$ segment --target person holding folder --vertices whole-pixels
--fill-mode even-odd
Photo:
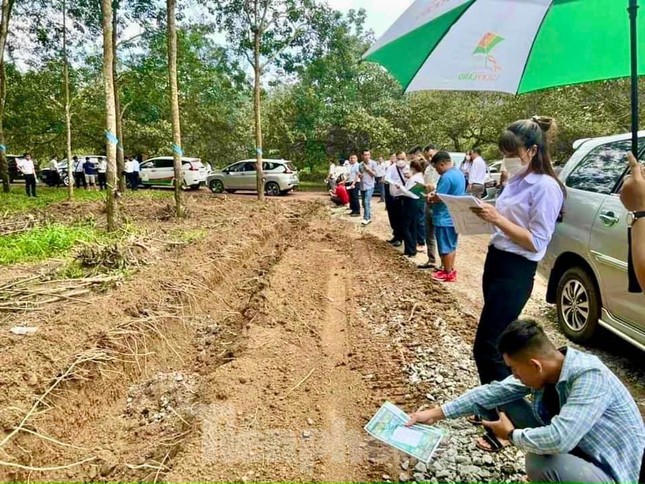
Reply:
[[[466,182],[460,171],[455,168],[449,153],[445,151],[439,151],[433,156],[432,163],[434,168],[440,176],[436,189],[436,193],[431,195],[427,198],[432,205],[434,231],[438,249],[442,264],[441,268],[434,273],[433,279],[443,282],[457,282],[457,272],[455,268],[455,262],[458,243],[458,235],[455,229],[453,221],[446,204],[442,202],[438,195],[442,194],[456,196],[462,196],[466,194]]]
[[[420,161],[416,160],[411,160],[409,169],[410,171],[410,176],[406,182],[403,192],[402,203],[403,228],[404,246],[404,256],[411,258],[417,255],[418,227],[418,219],[423,214],[425,203],[423,197],[419,196],[419,188],[414,188],[420,186],[422,190],[424,186],[423,173],[423,167]],[[398,184],[396,188],[402,188]]]
[[[550,118],[536,116],[531,119],[517,121],[511,124],[500,137],[499,147],[507,162],[507,167],[514,166],[513,172],[509,171],[509,180],[506,188],[494,206],[486,203],[471,210],[484,220],[494,225],[497,230],[491,240],[484,268],[483,285],[484,306],[481,314],[474,345],[474,357],[482,385],[503,380],[511,374],[497,348],[498,339],[507,326],[519,317],[532,292],[538,262],[544,257],[562,211],[566,190],[554,172],[548,147],[550,136],[554,133],[555,122]],[[483,448],[489,445],[481,441],[477,444]],[[478,415],[470,420],[478,424]]]

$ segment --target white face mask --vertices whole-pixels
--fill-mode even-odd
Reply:
[[[406,161],[404,160],[397,160],[396,165],[399,168],[405,168],[406,166]]]
[[[525,171],[528,165],[524,165],[520,157],[514,157],[510,158],[504,158],[504,164],[509,177],[510,178],[519,174]]]

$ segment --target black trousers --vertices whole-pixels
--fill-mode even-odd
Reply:
[[[104,190],[107,189],[107,178],[106,173],[101,173],[100,171],[97,175],[98,182],[99,188],[100,190]]]
[[[360,214],[360,191],[358,185],[352,189],[348,188],[348,192],[350,199],[350,208],[353,214]]]
[[[26,192],[27,196],[36,196],[36,178],[34,174],[27,174],[23,176],[25,177],[25,182]]]
[[[407,197],[402,197],[402,216],[403,224],[404,246],[404,254],[407,255],[413,256],[417,254],[417,246],[419,238],[419,218],[424,216],[424,210],[425,202],[422,200],[417,200]]]
[[[498,338],[507,326],[519,317],[532,292],[537,263],[515,254],[499,250],[490,245],[486,260],[482,283],[483,287],[484,305],[481,315],[476,335],[473,352],[481,383],[485,384],[495,381],[501,381],[510,375],[510,371],[506,365],[497,349]]]
[[[82,186],[86,188],[88,186],[87,185],[84,172],[74,172],[75,184],[78,189]]]
[[[403,242],[403,222],[402,218],[403,210],[403,204],[402,197],[392,197],[389,191],[389,185],[384,185],[385,195],[385,202],[388,215],[389,223],[393,233],[393,239]]]

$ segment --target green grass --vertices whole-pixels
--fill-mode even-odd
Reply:
[[[35,209],[45,209],[52,204],[63,201],[67,199],[67,190],[38,186],[37,191],[38,198],[27,197],[22,186],[17,185],[13,185],[9,193],[0,192],[0,215],[24,212],[28,212]],[[103,199],[104,194],[97,191],[74,190],[74,199],[81,201],[93,201]]]
[[[0,190],[0,217],[5,214],[12,214],[25,213],[37,209],[44,210],[53,204],[67,200],[67,188],[54,188],[38,186],[37,190],[38,198],[27,197],[22,186],[18,185],[12,185],[10,193],[2,193]],[[150,200],[161,200],[170,199],[174,196],[172,190],[156,190],[139,190],[135,192],[129,191],[124,195],[124,200],[134,198]],[[86,201],[90,202],[105,199],[105,193],[98,191],[89,191],[82,189],[74,191],[73,200],[82,202]]]
[[[107,233],[97,227],[93,220],[88,220],[84,222],[68,225],[54,223],[34,228],[24,232],[0,237],[0,266],[24,262],[34,262],[52,258],[69,256],[71,249],[80,243],[100,243],[104,244],[117,241],[136,232],[136,228],[126,224],[121,230],[114,233]]]
[[[303,182],[301,181],[298,187],[298,191],[309,192],[327,192],[328,190],[327,185],[322,182],[306,182],[308,181]]]
[[[98,231],[90,224],[68,226],[61,224],[52,224],[42,227],[38,227],[21,233],[5,236],[0,239],[0,265],[7,265],[19,262],[28,262],[42,260],[58,256],[63,254],[79,242],[88,242],[100,239]]]

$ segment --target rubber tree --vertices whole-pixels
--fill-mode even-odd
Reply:
[[[73,198],[74,186],[72,174],[73,174],[72,151],[72,125],[71,106],[70,91],[69,68],[67,33],[67,0],[62,0],[62,40],[63,74],[64,90],[65,98],[64,102],[65,114],[66,136],[66,151],[67,163],[68,185],[68,198],[71,202]]]
[[[9,30],[9,25],[14,4],[14,0],[2,0],[1,8],[0,31],[0,177],[2,180],[3,192],[8,193],[10,189],[8,166],[5,143],[4,128],[3,124],[7,89],[6,82],[4,56]]]
[[[248,61],[254,71],[254,81],[253,85],[255,148],[258,198],[264,200],[265,181],[263,169],[262,98],[262,76],[267,69],[273,67],[277,68],[292,69],[315,45],[316,24],[328,13],[326,6],[317,4],[316,0],[212,0],[211,5],[219,28],[224,31],[231,46],[237,53]]]
[[[184,216],[184,211],[182,201],[182,184],[183,180],[182,167],[181,129],[180,120],[179,94],[177,68],[177,41],[176,8],[176,0],[167,0],[167,32],[168,54],[168,68],[172,121],[174,184],[175,211],[178,218]]]
[[[118,140],[116,134],[116,115],[114,85],[114,69],[113,17],[112,0],[101,0],[103,51],[103,75],[105,95],[106,115],[106,128],[105,132],[106,142],[107,174],[107,182],[108,188],[106,201],[107,227],[108,231],[115,231],[118,225],[116,196],[117,188],[117,172],[116,155]]]

